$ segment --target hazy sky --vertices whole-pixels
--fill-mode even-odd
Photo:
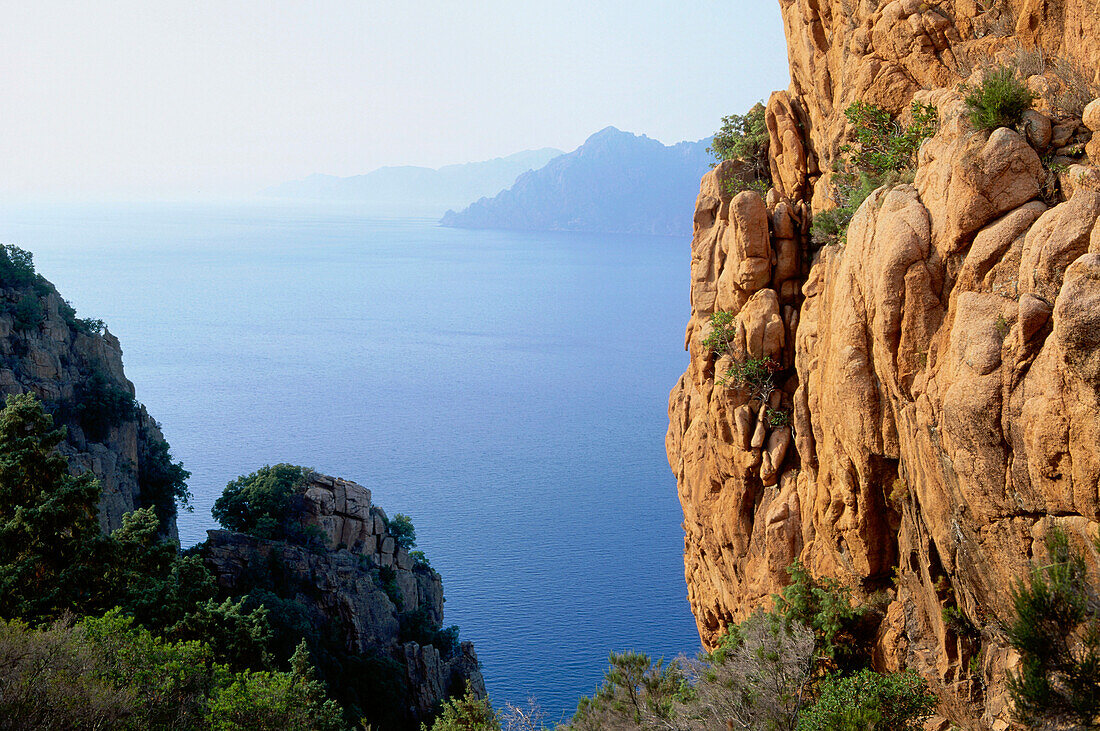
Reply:
[[[5,1],[0,36],[0,194],[10,197],[75,196],[147,197],[242,193],[315,172],[352,176],[382,165],[413,164],[433,166],[479,160],[546,145],[570,150],[608,124],[670,143],[712,134],[722,115],[741,111],[789,81],[781,23],[776,0],[577,2],[510,0],[416,2],[232,0]]]

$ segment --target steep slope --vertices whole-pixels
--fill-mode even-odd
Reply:
[[[233,597],[259,591],[273,594],[285,612],[312,627],[324,646],[313,650],[328,657],[343,654],[351,664],[343,676],[324,678],[340,703],[386,719],[385,728],[416,727],[442,699],[469,689],[482,698],[486,691],[472,642],[458,643],[455,633],[442,629],[444,596],[440,575],[408,552],[391,533],[386,513],[372,504],[370,491],[354,482],[313,473],[300,507],[302,524],[320,539],[323,547],[262,539],[240,533],[213,530],[200,550],[222,589]],[[356,670],[362,677],[346,677]]]
[[[423,215],[436,215],[448,209],[464,206],[485,196],[494,195],[512,184],[520,174],[540,168],[563,152],[553,148],[541,148],[485,161],[445,166],[437,169],[411,166],[383,167],[363,175],[344,177],[317,174],[301,180],[287,182],[265,190],[262,194],[274,198],[352,203],[385,209],[395,214],[410,211]]]
[[[750,191],[730,199],[721,183],[729,164],[704,175],[695,211],[688,369],[671,393],[667,448],[684,510],[685,568],[690,600],[705,643],[712,646],[723,628],[787,584],[786,566],[799,559],[815,574],[838,577],[864,596],[883,589],[888,599],[879,627],[875,661],[881,669],[915,668],[934,684],[943,713],[966,728],[1008,728],[1010,723],[1004,685],[1005,671],[1015,663],[1001,623],[1012,615],[1008,588],[1023,574],[1052,527],[1061,526],[1083,547],[1100,527],[1100,226],[1100,148],[1088,142],[1091,159],[1067,157],[1100,126],[1100,105],[1077,117],[1064,112],[1064,75],[1039,67],[1027,83],[1042,96],[1028,137],[1003,127],[990,134],[970,128],[957,86],[982,57],[1018,58],[1018,45],[1042,44],[1047,60],[1060,56],[1086,75],[1097,74],[1100,8],[1084,2],[953,3],[781,0],[791,59],[792,88],[772,95],[767,112],[775,188],[765,201]],[[901,113],[914,98],[938,107],[939,132],[921,148],[915,183],[877,191],[859,208],[843,245],[815,249],[808,236],[812,212],[829,208],[827,174],[849,132],[842,111],[859,98]],[[730,360],[714,358],[703,344],[713,311],[736,313],[737,342],[748,357],[772,357],[780,367],[770,406],[791,413],[791,425],[772,426],[743,390],[720,384]],[[1044,202],[1040,192],[1046,177],[1041,155],[1066,164],[1060,175],[1066,201]],[[944,610],[960,612],[978,631],[970,637],[944,618]]]
[[[714,161],[706,151],[709,141],[687,142],[666,146],[655,140],[608,127],[592,135],[579,149],[555,159],[542,168],[520,176],[513,186],[493,197],[480,200],[460,212],[448,211],[441,221],[443,226],[529,230],[558,230],[669,235],[687,235],[688,231],[682,212],[691,203],[698,178]]]
[[[176,492],[183,489],[181,469],[171,463],[167,445],[155,420],[134,399],[134,388],[123,372],[121,345],[101,321],[77,318],[71,306],[62,299],[53,285],[34,272],[30,254],[11,246],[0,251],[0,395],[34,392],[69,433],[60,448],[74,473],[91,470],[101,483],[100,522],[104,532],[120,527],[123,514],[139,507],[155,505],[169,535],[176,538],[175,507]]]

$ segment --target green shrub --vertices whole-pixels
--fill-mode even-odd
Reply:
[[[1035,96],[1021,80],[1017,78],[1016,69],[1010,66],[988,71],[978,87],[967,87],[964,100],[970,122],[974,128],[982,130],[994,130],[1000,127],[1015,127],[1020,124],[1023,113],[1032,107]]]
[[[768,156],[769,134],[766,125],[766,109],[762,103],[757,103],[744,115],[732,115],[723,117],[720,129],[713,137],[708,151],[719,161],[733,160],[745,164],[745,172],[731,177],[725,181],[727,191],[731,196],[747,189],[754,190],[764,197],[771,186],[770,165]]]
[[[933,106],[914,102],[911,107],[912,122],[904,128],[882,108],[866,102],[856,101],[845,110],[845,114],[854,131],[854,143],[845,144],[839,149],[851,170],[873,176],[880,176],[892,171],[896,172],[912,166],[921,143],[935,133],[937,122],[937,109]]]
[[[266,465],[255,472],[228,483],[222,495],[216,500],[212,509],[212,515],[220,524],[229,530],[245,533],[261,538],[282,540],[299,536],[301,532],[296,513],[297,505],[295,499],[303,493],[309,480],[310,471],[299,466],[284,464]]]
[[[711,314],[709,321],[712,330],[703,341],[702,346],[717,357],[733,352],[732,344],[736,330],[736,312],[718,311]]]
[[[819,245],[835,243],[844,238],[850,221],[864,201],[878,188],[912,181],[911,174],[921,143],[936,132],[938,113],[934,106],[914,102],[910,108],[911,123],[904,127],[881,108],[865,102],[855,102],[846,109],[845,114],[853,129],[854,141],[839,148],[842,156],[832,177],[830,196],[836,205],[834,209],[815,215],[811,225],[811,239]]]
[[[410,557],[414,562],[415,566],[419,567],[430,568],[430,563],[424,552],[419,550],[410,551]]]
[[[388,523],[388,531],[394,538],[397,545],[409,550],[416,546],[416,538],[415,529],[409,516],[398,512]]]
[[[25,294],[13,305],[9,305],[8,311],[11,315],[13,320],[13,327],[17,330],[27,331],[37,327],[45,318],[45,314],[42,308],[38,297],[33,294]]]
[[[1021,654],[1020,671],[1008,675],[1007,683],[1016,715],[1023,723],[1036,726],[1065,725],[1090,729],[1100,728],[1100,612],[1092,601],[1096,590],[1087,582],[1087,568],[1082,554],[1072,549],[1064,531],[1052,530],[1046,541],[1047,558],[1043,565],[1033,568],[1026,581],[1020,581],[1013,591],[1014,618],[1008,628],[1009,643]]]
[[[906,731],[920,729],[924,720],[930,717],[935,709],[937,697],[928,690],[927,683],[912,671],[893,674],[882,674],[869,670],[864,670],[853,676],[843,677],[835,674],[828,676],[822,683],[817,701],[800,714],[797,727],[798,731]]]
[[[778,595],[773,595],[777,613],[789,621],[796,621],[811,629],[814,634],[816,645],[827,665],[847,671],[867,662],[866,643],[862,626],[866,611],[863,607],[853,606],[849,589],[833,578],[814,579],[798,561],[787,568],[793,582]]]
[[[190,510],[190,493],[187,484],[190,474],[181,463],[174,462],[167,442],[148,429],[142,429],[139,456],[139,477],[140,499],[143,506],[150,506],[154,508],[163,525],[167,526],[177,514],[177,505]]]
[[[45,280],[36,274],[33,262],[33,254],[14,245],[2,244],[0,248],[0,287],[7,288],[21,288],[35,285],[38,295],[45,295],[49,290],[49,286],[44,284]]]
[[[790,425],[791,421],[790,413],[784,410],[774,409],[768,407],[765,413],[767,421],[770,427],[775,428],[782,428]]]
[[[492,707],[488,699],[479,699],[470,689],[460,698],[447,699],[443,704],[441,713],[429,728],[426,724],[421,724],[421,731],[500,731],[501,727],[499,716]]]
[[[427,607],[420,607],[414,611],[402,613],[399,617],[399,623],[400,627],[399,638],[401,642],[415,642],[421,646],[428,645],[433,645],[443,658],[449,658],[459,647],[459,628],[455,625],[445,628],[437,627],[433,621]]]
[[[127,387],[117,382],[101,370],[94,368],[76,388],[72,410],[78,423],[88,439],[92,441],[103,441],[109,434],[111,429],[125,422],[136,418],[137,403]]]
[[[394,605],[399,611],[404,604],[401,592],[396,580],[396,573],[395,569],[389,566],[382,566],[378,568],[378,583]]]
[[[947,628],[959,637],[966,638],[975,638],[980,634],[979,630],[964,612],[956,606],[946,606],[941,609],[941,618]]]

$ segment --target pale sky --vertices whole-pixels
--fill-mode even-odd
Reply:
[[[0,0],[0,194],[9,197],[158,197],[248,194],[268,185],[316,173],[354,176],[383,165],[441,165],[486,159],[537,147],[573,148],[608,124],[669,143],[711,135],[724,114],[740,112],[788,83],[786,54],[777,0],[532,2],[521,0],[373,2],[369,0],[259,1]]]

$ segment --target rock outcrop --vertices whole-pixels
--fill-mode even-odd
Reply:
[[[29,260],[22,270],[8,266],[0,277],[0,396],[33,391],[67,430],[67,437],[60,447],[74,474],[90,470],[102,484],[102,495],[99,507],[100,525],[105,532],[121,526],[122,515],[137,508],[160,504],[166,534],[176,539],[174,499],[171,495],[157,495],[168,456],[167,447],[158,424],[134,398],[135,389],[124,373],[120,341],[99,321],[78,319],[53,286],[29,269]]]
[[[301,522],[319,540],[323,547],[260,539],[240,533],[213,530],[201,552],[221,588],[230,595],[242,595],[260,587],[298,605],[310,625],[338,637],[347,653],[392,659],[403,671],[405,718],[410,724],[425,718],[441,700],[468,687],[481,698],[486,692],[475,650],[469,641],[446,648],[408,638],[409,619],[415,619],[431,632],[439,632],[443,619],[443,587],[440,575],[424,563],[413,559],[390,532],[386,512],[371,503],[371,491],[353,482],[314,473],[302,497]]]
[[[666,446],[684,511],[685,569],[690,601],[705,645],[789,582],[786,567],[800,559],[815,575],[840,578],[861,596],[884,590],[888,600],[878,632],[875,661],[880,669],[916,668],[940,695],[942,714],[966,728],[1010,728],[1004,673],[1015,663],[1001,623],[1012,615],[1009,589],[1026,571],[1052,526],[1062,526],[1081,547],[1100,529],[1100,156],[1093,134],[1100,128],[1100,103],[1067,113],[1064,98],[1100,81],[1100,7],[1086,0],[928,3],[911,0],[780,0],[789,46],[793,86],[772,95],[767,108],[774,188],[764,200],[751,191],[730,198],[722,182],[733,164],[725,162],[703,177],[695,209],[687,370],[671,393]],[[920,150],[914,183],[877,191],[858,209],[843,244],[816,249],[807,236],[813,213],[830,207],[828,173],[849,133],[843,110],[859,98],[902,115],[914,99],[937,106],[940,129]],[[1038,47],[1052,64],[1027,80],[1040,97],[1023,130],[975,131],[966,119],[959,86],[984,59],[1011,61]],[[715,311],[735,313],[735,350],[739,358],[770,358],[775,364],[775,390],[762,405],[744,388],[722,381],[731,357],[715,358],[704,343]],[[977,636],[959,637],[942,610],[958,610],[977,628]],[[1063,198],[1053,199],[1046,188],[1053,159]],[[1076,67],[1082,88],[1066,89],[1066,68]]]

